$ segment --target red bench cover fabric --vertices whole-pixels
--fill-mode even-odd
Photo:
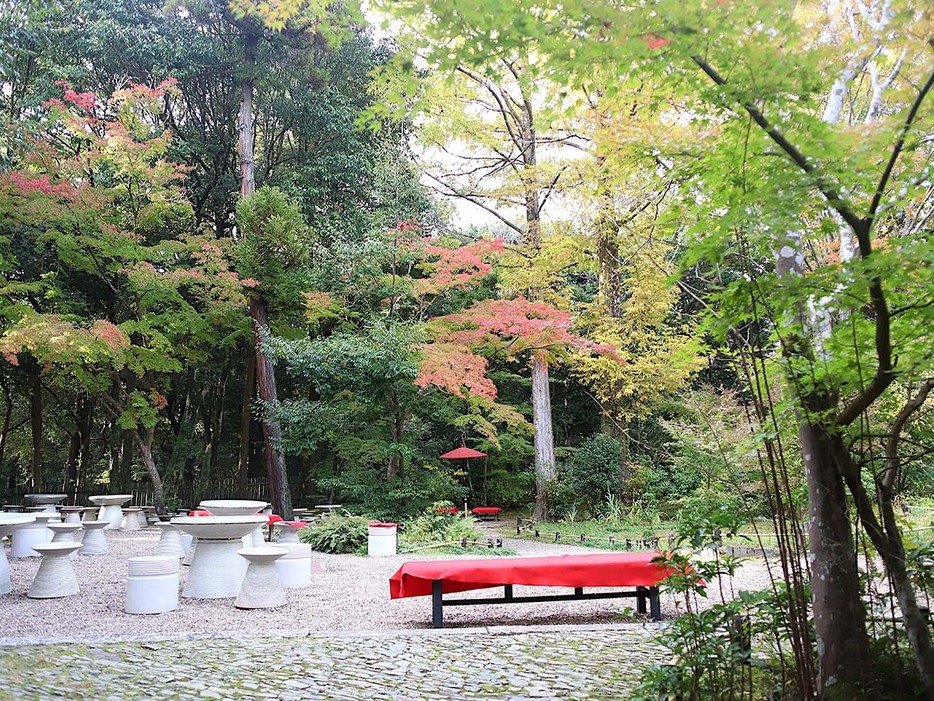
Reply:
[[[512,584],[519,585],[575,587],[602,587],[655,586],[669,574],[668,568],[650,561],[661,554],[657,552],[638,552],[556,556],[424,561],[407,562],[389,579],[391,599],[432,594],[432,580],[441,580],[443,594]]]
[[[499,507],[475,507],[470,511],[475,514],[495,514],[500,513],[502,509]]]

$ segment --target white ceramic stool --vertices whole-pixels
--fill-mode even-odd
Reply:
[[[123,517],[121,524],[120,529],[124,531],[133,531],[140,530],[140,519],[141,509],[138,507],[128,507],[122,509]]]
[[[262,548],[246,548],[238,550],[238,554],[249,562],[239,593],[234,603],[237,608],[249,609],[270,608],[281,606],[286,604],[285,592],[279,580],[275,562],[286,554],[286,550],[282,548],[266,547]]]
[[[179,602],[179,558],[173,555],[163,556],[156,555],[129,558],[125,610],[129,614],[144,614],[163,613],[177,609]]]
[[[65,506],[61,508],[62,523],[80,523],[81,519],[81,514],[85,511],[84,507],[70,506]]]
[[[279,545],[290,543],[301,543],[298,536],[299,528],[291,522],[282,521],[274,524],[276,531],[276,543]]]
[[[181,558],[185,557],[186,552],[182,544],[181,534],[175,526],[168,522],[157,522],[152,525],[161,532],[160,539],[156,546],[155,553],[156,556],[172,556],[176,558]]]
[[[286,543],[275,546],[287,550],[286,554],[274,562],[280,582],[284,588],[308,588],[312,582],[312,550],[310,545],[298,543]]]
[[[27,597],[40,599],[49,598],[57,598],[79,594],[79,586],[71,560],[69,556],[81,547],[81,543],[71,542],[37,544],[32,547],[43,557],[34,579],[27,593]]]
[[[34,550],[33,546],[41,543],[45,543],[49,542],[48,531],[44,520],[33,520],[33,521],[19,525],[14,529],[11,540],[11,556],[16,558],[21,557],[36,557],[40,554]],[[28,515],[35,517],[35,514]]]
[[[81,523],[52,523],[46,527],[53,532],[52,543],[65,542],[75,542],[81,544],[79,531],[83,530]],[[73,552],[69,557],[74,558],[77,556],[77,552]]]
[[[78,555],[92,555],[105,554],[109,552],[109,548],[104,531],[110,525],[110,521],[102,520],[94,520],[90,521],[83,521],[81,525],[86,530],[83,539]]]

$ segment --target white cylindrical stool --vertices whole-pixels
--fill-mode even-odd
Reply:
[[[82,525],[79,523],[52,523],[46,527],[54,533],[51,542],[55,543],[62,542],[75,542],[81,544],[80,535],[78,532],[82,530]],[[77,551],[72,553],[70,557],[75,558],[77,555]]]
[[[79,594],[79,586],[71,560],[69,556],[81,547],[81,543],[71,542],[35,544],[32,548],[42,555],[42,561],[27,594],[28,598],[57,598]]]
[[[246,548],[238,550],[238,554],[249,562],[239,593],[234,603],[237,608],[251,609],[279,607],[286,604],[285,591],[280,582],[275,563],[280,558],[286,555],[286,550],[282,548],[266,547],[262,548]]]
[[[393,523],[373,522],[368,523],[368,556],[372,557],[385,556],[392,556],[396,554],[397,550],[397,524]]]
[[[186,551],[182,544],[181,534],[175,526],[167,522],[157,522],[152,525],[161,531],[160,539],[156,546],[155,555],[160,556],[173,556],[177,558],[184,558]]]
[[[109,552],[109,548],[104,531],[110,525],[110,521],[102,520],[93,520],[89,521],[82,521],[82,526],[85,530],[85,532],[80,550],[78,550],[78,555],[92,555],[105,554]]]
[[[298,543],[286,543],[276,546],[287,551],[285,555],[275,561],[276,568],[280,582],[284,588],[308,588],[312,582],[312,550],[310,545]]]
[[[14,529],[11,540],[11,557],[36,557],[40,554],[32,548],[35,545],[49,542],[48,535],[48,531],[44,520],[33,520],[33,521],[19,525]],[[35,514],[30,514],[30,516],[35,516]]]
[[[179,559],[175,555],[131,557],[127,562],[128,566],[125,611],[131,614],[145,614],[162,613],[175,610],[179,603]]]
[[[17,527],[33,521],[35,517],[30,514],[20,513],[0,513],[0,539],[14,532]],[[12,584],[10,574],[9,565],[4,548],[0,542],[0,595],[10,594],[12,590]]]

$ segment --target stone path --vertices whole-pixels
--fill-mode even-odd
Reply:
[[[600,627],[506,628],[300,637],[296,638],[226,638],[50,644],[0,647],[0,699],[22,701],[65,699],[104,701],[238,699],[292,701],[325,699],[338,701],[425,701],[435,699],[496,699],[506,701],[576,700],[607,701],[627,698],[645,664],[668,657],[652,640],[654,625],[632,624]]]

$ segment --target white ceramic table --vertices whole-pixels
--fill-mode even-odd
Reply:
[[[16,527],[26,524],[35,522],[35,518],[33,514],[17,513],[0,513],[0,538],[10,535]],[[9,565],[4,548],[0,544],[0,595],[9,594],[12,589],[10,574]]]
[[[192,598],[228,598],[237,596],[248,564],[237,552],[242,547],[241,538],[269,521],[267,517],[259,515],[241,515],[237,516],[212,516],[176,517],[170,522],[181,531],[190,534],[198,540],[182,596]]]
[[[261,512],[269,504],[265,501],[228,499],[230,500],[207,500],[199,502],[199,508],[209,511],[216,516],[252,515]],[[245,547],[261,547],[265,545],[262,526],[252,532],[250,539],[242,538]]]
[[[328,517],[333,516],[338,509],[342,508],[342,504],[324,504],[320,505],[316,505],[315,508],[322,511],[322,517]]]
[[[42,493],[40,494],[25,494],[23,499],[35,505],[44,507],[45,511],[57,513],[56,503],[67,498],[68,494],[48,494]]]
[[[123,517],[122,505],[132,500],[132,494],[120,494],[118,495],[96,495],[88,497],[89,501],[100,507],[98,514],[97,520],[107,521],[111,524],[105,529],[119,529],[122,523]]]

